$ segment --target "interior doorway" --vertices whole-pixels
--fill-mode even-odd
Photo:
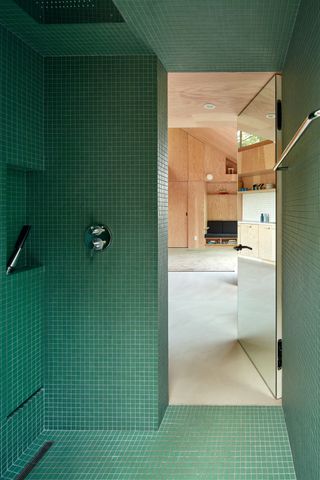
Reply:
[[[274,74],[268,73],[173,73],[168,75],[169,99],[169,233],[168,237],[169,253],[169,403],[174,404],[239,405],[243,404],[271,405],[280,403],[270,391],[263,377],[239,338],[238,307],[238,252],[233,248],[239,244],[239,224],[243,219],[243,177],[239,163],[239,135],[237,125],[238,114],[248,105]],[[268,183],[261,180],[259,184],[262,192]],[[252,176],[251,188],[246,191],[252,190],[256,179]],[[257,143],[263,142],[260,136]]]

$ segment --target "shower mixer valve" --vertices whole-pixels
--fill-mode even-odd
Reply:
[[[105,249],[110,245],[111,241],[111,233],[109,228],[105,226],[101,225],[97,225],[95,226],[91,226],[86,230],[85,235],[85,242],[86,246],[90,249],[92,253],[97,252],[103,251]]]

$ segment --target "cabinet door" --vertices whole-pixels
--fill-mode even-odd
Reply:
[[[171,129],[171,127],[168,131],[168,164],[169,182],[188,181],[188,134],[184,130],[175,128]]]
[[[188,134],[188,159],[189,181],[204,181],[204,144],[200,141]]]
[[[259,232],[258,225],[250,224],[240,224],[240,243],[243,245],[248,246],[252,248],[252,250],[247,249],[243,249],[240,254],[243,256],[258,257],[259,247],[258,249],[259,241]]]
[[[276,231],[274,225],[259,225],[259,257],[264,260],[276,262],[275,261]]]
[[[168,201],[168,247],[182,247],[186,248],[188,245],[188,219],[187,215],[188,205],[188,182],[169,182]]]

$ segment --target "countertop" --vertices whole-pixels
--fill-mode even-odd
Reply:
[[[243,221],[238,221],[239,224],[249,224],[266,225],[276,225],[276,223],[274,222],[265,222],[255,221],[245,220],[241,220]]]

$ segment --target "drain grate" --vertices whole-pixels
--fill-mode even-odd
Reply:
[[[26,479],[30,472],[34,469],[37,464],[43,457],[49,449],[53,444],[53,441],[49,441],[44,444],[32,459],[24,468],[16,478],[16,480],[22,480]]]
[[[115,23],[124,22],[123,18],[114,4],[112,0],[15,0],[16,3],[27,13],[34,18],[37,22],[47,24],[76,23]]]

